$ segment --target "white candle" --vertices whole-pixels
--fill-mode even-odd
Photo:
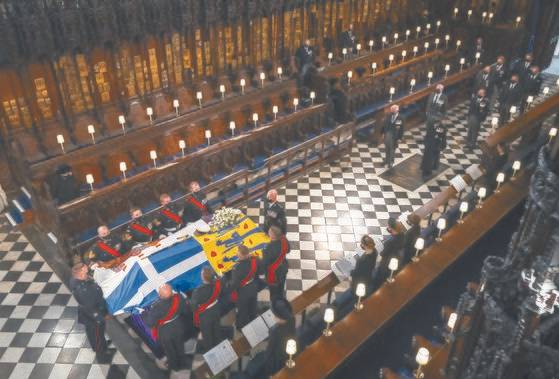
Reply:
[[[462,43],[461,40],[457,40],[456,43],[456,50],[458,51]]]
[[[148,116],[150,120],[150,122],[153,122],[153,109],[151,107],[147,107],[149,108],[146,108],[146,113]]]
[[[516,27],[518,27],[522,19],[519,15],[516,19]]]
[[[202,108],[202,100],[203,96],[201,91],[197,91],[196,94],[196,98],[197,98],[199,103],[199,107]]]
[[[272,109],[274,116],[274,120],[276,120],[277,119],[278,107],[279,106],[275,105],[272,108]]]
[[[87,126],[87,128],[88,132],[91,136],[93,144],[95,144],[95,136],[94,138],[95,130],[94,125],[91,124]]]
[[[246,80],[243,78],[244,79],[240,79],[241,91],[242,94],[244,94],[244,88],[246,84]]]
[[[395,44],[396,44],[399,37],[399,33],[395,33],[394,36],[394,40]]]
[[[333,60],[333,54],[334,53],[330,52],[328,54],[329,66],[331,63],[332,58]]]
[[[156,166],[157,152],[155,150],[151,150],[149,154],[150,154],[150,158],[153,160],[154,166],[154,167],[158,167]]]
[[[362,46],[359,42],[356,46],[356,49],[359,55],[360,49],[361,51]]]
[[[205,138],[206,138],[208,142],[208,147],[210,144],[210,140],[212,135],[211,130],[205,130]]]
[[[311,100],[311,105],[315,104],[314,103],[314,99],[316,98],[316,94],[315,91],[311,91],[309,95],[309,96]]]
[[[420,37],[419,36],[420,31],[421,33],[421,27],[419,26],[417,26],[416,31],[416,38]]]
[[[257,127],[258,120],[259,118],[257,113],[253,113],[252,117],[254,124],[255,127]]]
[[[389,65],[390,67],[394,59],[394,55],[392,54],[390,54],[389,57]]]
[[[173,102],[173,106],[175,109],[177,118],[179,115],[179,101],[178,99],[174,99]]]
[[[64,146],[64,144],[65,140],[63,135],[60,134],[56,136],[58,144],[60,144],[62,152],[65,153]]]
[[[413,92],[413,89],[416,84],[416,79],[411,79],[410,84],[410,92]]]
[[[405,33],[406,38],[406,42],[407,41],[411,33],[411,32],[408,28]]]
[[[371,38],[371,40],[369,40],[368,44],[370,52],[372,52],[373,46],[374,46],[374,42]]]
[[[120,162],[119,167],[119,168],[123,175],[123,178],[126,179],[126,173],[127,167],[126,162]]]
[[[263,72],[261,72],[260,75],[261,86],[263,87],[264,85],[264,81],[266,77],[265,73]]]
[[[186,147],[186,144],[184,140],[179,140],[178,145],[179,143],[179,147],[181,150],[181,151],[183,158],[185,155],[185,151],[184,151]]]
[[[342,53],[344,57],[344,60],[347,54],[347,48],[343,48],[342,51]]]
[[[429,48],[429,42],[425,42],[424,45],[425,53],[426,55]]]
[[[450,65],[448,64],[446,64],[444,69],[445,71],[445,77],[449,76],[448,75],[448,73],[450,69]]]
[[[472,9],[468,10],[467,15],[468,20],[469,20],[472,14],[472,10],[470,10]]]
[[[475,57],[475,63],[477,64],[479,60],[480,56],[480,52],[476,52]]]
[[[283,70],[282,67],[278,67],[277,70],[278,77],[281,81],[282,79]]]
[[[463,67],[465,63],[465,58],[461,58],[459,62],[460,64],[460,71],[464,70],[463,69]]]
[[[225,92],[226,91],[225,84],[224,86],[223,84],[219,86],[219,92],[220,90],[222,100],[224,100]]]
[[[230,121],[229,126],[230,129],[233,136],[234,136],[236,126],[235,121]]]
[[[405,50],[404,49],[401,53],[402,57],[402,61],[406,61],[405,60],[407,54],[407,51]]]
[[[417,54],[418,50],[418,46],[414,46],[413,49],[414,58]]]
[[[94,189],[93,187],[94,179],[94,178],[92,174],[86,174],[86,183],[89,184],[91,191],[95,190]]]
[[[435,49],[437,49],[439,44],[440,44],[440,40],[441,39],[437,38],[435,40]]]
[[[297,107],[299,103],[299,99],[297,98],[295,98],[293,99],[294,111],[297,111]],[[349,73],[351,73],[351,70],[348,74],[348,77],[350,80],[351,76],[349,76]]]

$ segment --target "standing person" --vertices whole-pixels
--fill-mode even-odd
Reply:
[[[441,84],[437,84],[436,87],[435,92],[431,93],[428,98],[427,101],[426,113],[427,119],[434,117],[442,118],[446,113],[447,105],[448,101],[447,96],[443,92],[445,87]]]
[[[540,66],[534,65],[530,67],[530,72],[527,76],[525,85],[524,90],[525,88],[526,95],[531,95],[535,97],[539,95],[541,88],[543,80],[541,76]]]
[[[287,231],[287,222],[284,208],[277,200],[278,195],[277,190],[273,189],[267,192],[265,207],[265,220],[262,228],[267,234],[271,226],[278,226],[284,235]]]
[[[512,74],[518,75],[520,82],[523,86],[527,77],[530,73],[530,69],[533,63],[533,55],[529,53],[525,55],[523,60],[519,59],[515,60],[512,64],[511,70]]]
[[[88,275],[88,267],[83,263],[78,263],[72,267],[72,277],[70,280],[69,286],[78,304],[78,323],[85,325],[86,334],[91,347],[95,351],[97,359],[100,363],[106,363],[110,362],[115,350],[107,348],[110,342],[105,339],[105,320],[109,318],[108,308],[101,289]]]
[[[425,181],[432,173],[432,171],[438,169],[441,151],[446,147],[446,128],[440,119],[435,117],[427,121],[427,129],[424,141],[424,152],[421,164],[422,176]]]
[[[273,302],[277,299],[285,297],[284,291],[286,276],[288,271],[287,256],[290,250],[289,243],[286,238],[281,232],[280,228],[276,226],[271,226],[268,232],[269,237],[271,241],[264,249],[263,253],[262,264],[265,275],[266,282],[270,293],[270,301]]]
[[[177,231],[183,226],[183,222],[182,218],[183,212],[183,208],[178,202],[172,203],[170,195],[165,193],[160,195],[160,201],[161,207],[156,218],[153,222],[157,227],[157,234],[162,235],[168,235]]]
[[[478,64],[483,64],[485,56],[484,43],[483,38],[479,37],[477,38],[476,38],[475,42],[470,52],[470,61],[472,62],[476,62],[476,56],[479,52],[479,57],[477,60]]]
[[[486,92],[486,96],[490,98],[492,94],[493,90],[493,78],[491,72],[491,66],[485,66],[482,71],[478,72],[474,80],[474,84],[473,93],[477,94],[480,89],[484,89]]]
[[[382,129],[382,136],[385,146],[385,164],[388,168],[392,168],[394,161],[394,156],[398,140],[402,137],[404,130],[404,125],[403,120],[399,112],[399,105],[392,105],[390,108],[390,112],[385,118]]]
[[[468,124],[467,147],[471,149],[476,148],[478,136],[481,124],[486,118],[488,114],[489,110],[489,100],[486,96],[486,89],[481,88],[471,98],[468,116]]]
[[[502,125],[509,121],[510,117],[510,108],[513,106],[519,106],[522,100],[523,92],[522,86],[519,82],[520,79],[518,74],[513,74],[510,80],[503,87],[500,94],[499,103],[500,125]]]
[[[73,174],[71,167],[65,164],[61,164],[57,169],[51,182],[51,194],[58,205],[63,204],[80,197],[80,186]]]
[[[349,24],[349,26],[348,30],[344,31],[341,36],[341,44],[342,48],[346,48],[349,54],[354,54],[356,51],[356,37],[353,30],[353,24]]]
[[[378,254],[375,247],[374,241],[369,235],[364,235],[361,240],[360,246],[364,253],[356,261],[356,266],[351,272],[351,286],[352,292],[354,295],[358,283],[363,283],[366,287],[366,293],[371,293],[368,291],[372,290],[372,278],[375,267]]]
[[[496,99],[499,95],[508,77],[508,69],[506,65],[506,61],[504,56],[499,56],[496,61],[491,68],[491,74],[494,86],[494,90],[492,94],[489,98],[490,104],[491,109],[494,103]]]
[[[310,68],[314,65],[315,53],[309,39],[306,39],[303,45],[298,48],[295,54],[295,60],[299,74],[301,82],[303,82],[306,75]]]
[[[193,180],[189,185],[189,189],[192,193],[188,196],[187,196],[183,214],[183,219],[185,223],[189,223],[198,221],[204,217],[208,217],[212,212],[212,210],[209,205],[205,194],[201,190],[199,183]]]
[[[257,316],[257,304],[258,286],[255,280],[258,275],[258,265],[257,258],[250,255],[249,249],[244,245],[239,245],[237,255],[238,259],[232,271],[232,277],[230,285],[231,296],[231,300],[236,303],[237,314],[236,315],[236,326],[239,331]]]
[[[159,299],[145,311],[141,315],[142,318],[146,325],[151,328],[153,338],[160,343],[167,358],[167,365],[170,370],[175,372],[179,371],[183,368],[185,351],[184,350],[184,344],[186,332],[187,318],[187,306],[186,301],[179,293],[174,293],[169,284],[164,284],[158,289]]]
[[[210,267],[204,267],[201,272],[202,284],[193,291],[191,301],[191,306],[193,313],[194,326],[200,329],[202,336],[202,342],[206,352],[222,341],[221,320],[221,314],[219,301],[222,291],[222,284],[220,279],[214,279],[214,273]]]

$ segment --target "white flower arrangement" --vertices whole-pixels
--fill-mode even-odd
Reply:
[[[222,230],[228,227],[237,223],[243,216],[242,212],[240,210],[232,208],[222,207],[224,208],[219,209],[214,213],[211,225],[218,231]]]

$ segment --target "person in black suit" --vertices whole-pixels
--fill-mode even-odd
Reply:
[[[499,56],[496,61],[494,65],[491,66],[491,73],[493,77],[493,82],[497,90],[500,91],[505,83],[508,76],[508,70],[506,66],[506,61],[504,56]]]
[[[530,67],[530,72],[527,76],[525,80],[524,87],[524,95],[522,103],[522,107],[521,112],[523,113],[527,106],[527,96],[533,96],[534,98],[540,94],[541,88],[543,80],[541,76],[540,69],[538,65],[534,65]]]
[[[523,95],[523,91],[518,74],[513,74],[510,80],[503,87],[500,94],[499,103],[500,125],[502,125],[509,121],[510,117],[510,108],[513,106],[519,106],[522,100]]]
[[[233,268],[230,285],[231,299],[236,305],[237,312],[236,317],[236,326],[239,331],[257,316],[257,300],[258,288],[256,280],[258,276],[258,262],[256,256],[251,256],[248,248],[244,245],[238,245],[237,262]]]
[[[364,252],[357,260],[355,268],[351,272],[351,290],[354,295],[358,283],[364,283],[366,286],[366,294],[372,289],[372,277],[376,264],[377,256],[378,256],[373,239],[369,235],[364,235],[361,240],[361,244],[360,245]]]
[[[490,98],[492,96],[494,85],[493,81],[493,77],[491,74],[491,66],[485,66],[482,71],[478,72],[475,77],[474,81],[473,94],[477,94],[480,89],[484,89],[486,93],[486,96]]]
[[[298,48],[295,54],[295,61],[297,68],[299,72],[299,76],[301,79],[303,81],[310,67],[314,65],[315,55],[313,48],[309,39],[306,39],[303,45]]]
[[[518,75],[520,83],[524,84],[527,77],[530,73],[530,68],[533,63],[533,55],[529,53],[525,55],[524,60],[518,59],[513,62],[511,66],[511,73]]]
[[[427,100],[427,104],[426,111],[427,119],[434,117],[442,118],[446,113],[448,102],[447,96],[443,92],[445,87],[441,84],[437,84],[436,88],[434,92],[430,94]]]
[[[373,292],[379,288],[386,280],[389,277],[390,271],[388,267],[391,259],[396,258],[400,260],[402,250],[404,246],[404,236],[402,224],[392,217],[388,219],[388,224],[387,229],[390,234],[384,241],[384,248],[380,255],[381,255],[381,260],[377,271],[373,280]]]
[[[486,96],[486,90],[483,88],[481,88],[471,98],[468,116],[468,124],[467,147],[473,150],[477,144],[477,140],[480,128],[482,123],[486,118],[489,112],[489,100]]]
[[[471,62],[475,62],[476,60],[476,55],[478,52],[480,56],[478,59],[478,64],[483,64],[485,56],[484,43],[483,38],[479,37],[475,40],[475,42],[469,54]]]
[[[270,228],[270,227],[274,225],[280,228],[281,231],[284,235],[287,231],[287,222],[284,208],[277,200],[277,191],[273,189],[267,192],[265,207],[265,220],[262,228],[267,234]]]
[[[356,36],[354,33],[353,28],[353,24],[350,24],[348,30],[342,33],[340,43],[342,47],[347,49],[349,54],[352,54],[356,52]]]
[[[385,146],[385,164],[388,168],[392,168],[394,161],[394,156],[398,141],[403,136],[404,128],[403,120],[399,112],[399,106],[395,104],[390,107],[390,113],[385,118],[381,131]]]
[[[405,233],[404,238],[404,246],[402,258],[401,263],[402,268],[409,263],[414,255],[416,251],[415,247],[415,243],[420,234],[421,229],[420,226],[420,222],[421,220],[419,216],[413,213],[408,215],[407,220],[410,227]]]
[[[201,272],[202,284],[193,291],[191,299],[191,305],[193,316],[194,326],[200,329],[202,336],[202,342],[206,352],[222,341],[221,323],[220,298],[222,291],[222,284],[220,279],[214,279],[214,271],[209,267],[204,267]]]
[[[425,181],[430,176],[432,171],[439,168],[440,154],[446,147],[446,128],[439,116],[435,116],[427,119],[427,128],[424,140],[424,152],[421,164],[422,176]]]

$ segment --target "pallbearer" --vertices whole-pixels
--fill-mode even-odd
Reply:
[[[267,194],[265,206],[265,219],[263,229],[267,234],[271,226],[278,226],[284,235],[287,231],[287,222],[284,208],[277,200],[278,195],[276,190],[272,189]]]
[[[98,238],[91,248],[84,256],[84,262],[89,263],[96,263],[101,267],[108,268],[117,266],[127,258],[127,251],[122,241],[118,236],[112,235],[109,228],[105,225],[102,225],[97,228]]]
[[[128,226],[123,238],[130,249],[136,245],[151,242],[156,236],[152,223],[147,221],[147,220],[143,215],[143,211],[139,208],[133,208],[129,211],[132,219]]]
[[[211,208],[210,208],[205,194],[201,191],[199,183],[194,181],[189,184],[189,189],[191,193],[186,199],[186,203],[184,209],[183,218],[184,222],[188,223],[198,221],[204,217],[208,217],[212,212]]]
[[[221,314],[219,301],[222,291],[222,283],[220,279],[214,279],[214,273],[210,267],[206,267],[202,269],[201,276],[203,282],[199,287],[195,289],[192,295],[191,304],[193,315],[194,326],[200,329],[202,336],[202,341],[205,352],[219,343],[222,339],[221,325],[220,324]]]
[[[288,269],[287,256],[290,250],[289,243],[279,227],[275,226],[271,226],[268,232],[271,241],[266,247],[263,252],[262,266],[263,266],[266,282],[270,292],[270,300],[272,303],[276,300],[284,297],[284,290],[286,277]]]
[[[171,203],[171,199],[170,195],[166,194],[160,194],[160,200],[161,208],[157,217],[154,221],[154,223],[158,228],[158,234],[163,235],[167,235],[175,232],[180,229],[183,225],[182,214],[183,216],[183,210],[178,202]]]
[[[257,302],[258,286],[255,280],[258,275],[258,262],[256,257],[250,255],[249,249],[244,245],[239,245],[237,255],[238,260],[233,269],[232,273],[232,277],[230,285],[231,295],[231,300],[236,303],[237,314],[236,317],[236,326],[239,330],[252,320],[257,317]]]
[[[147,326],[151,328],[152,336],[162,347],[167,359],[167,365],[170,370],[175,371],[180,371],[183,367],[185,354],[184,349],[184,343],[188,322],[188,311],[185,299],[179,293],[174,293],[169,284],[164,284],[158,289],[159,298],[150,308],[141,314],[143,320]]]

